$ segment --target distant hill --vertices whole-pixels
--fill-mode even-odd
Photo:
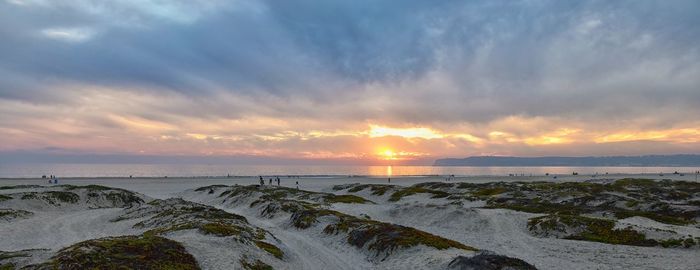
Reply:
[[[629,167],[658,166],[681,167],[686,166],[691,167],[696,166],[700,166],[700,155],[647,155],[645,156],[633,156],[567,157],[554,156],[542,157],[519,157],[497,156],[478,156],[463,158],[453,158],[439,159],[434,162],[433,166],[583,166],[631,166]]]

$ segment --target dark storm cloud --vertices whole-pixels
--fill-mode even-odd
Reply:
[[[135,92],[172,93],[189,97],[196,110],[178,107],[179,113],[163,107],[156,113],[144,108],[141,114],[153,118],[166,118],[178,113],[188,116],[258,114],[278,117],[333,118],[358,121],[369,119],[413,123],[487,121],[510,115],[573,117],[589,120],[623,120],[655,114],[661,124],[700,111],[700,28],[700,4],[696,1],[589,1],[585,2],[549,1],[245,1],[220,2],[207,9],[201,1],[175,2],[170,6],[134,1],[97,4],[85,1],[7,1],[0,4],[0,98],[33,102],[76,103],[75,92],[68,92],[60,85],[93,85]],[[230,106],[215,99],[224,92],[263,106]],[[365,101],[378,98],[382,107]]]

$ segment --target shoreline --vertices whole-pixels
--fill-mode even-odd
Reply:
[[[459,177],[499,177],[530,176],[534,177],[555,176],[562,177],[574,174],[596,177],[611,175],[615,177],[626,174],[635,175],[655,175],[662,174],[667,177],[675,172],[686,175],[690,175],[700,170],[700,167],[443,167],[421,166],[267,166],[221,165],[156,165],[136,164],[132,165],[108,164],[0,164],[0,179],[39,179],[44,175],[54,175],[60,178],[127,178],[131,176],[141,178],[189,178],[195,179],[204,178],[222,178],[226,177],[235,178],[256,177],[260,175],[267,177],[319,178],[372,177],[380,178],[389,177],[415,177],[419,178],[434,177],[446,177],[452,175]]]
[[[189,179],[197,180],[202,179],[242,179],[257,178],[261,176],[266,179],[272,177],[278,177],[283,180],[304,179],[385,179],[389,178],[398,180],[406,178],[411,179],[419,179],[433,178],[437,180],[448,178],[450,175],[350,175],[339,174],[327,175],[296,175],[264,174],[262,175],[215,175],[209,176],[205,175],[197,176],[135,176],[131,177],[127,176],[86,176],[64,177],[58,176],[58,179],[69,180],[128,180],[141,179],[145,180],[149,179],[158,180],[170,179],[174,180]],[[692,172],[678,172],[678,174],[672,173],[618,173],[596,174],[550,174],[546,175],[542,174],[525,174],[503,175],[488,174],[480,175],[459,175],[453,174],[452,181],[475,179],[502,179],[506,180],[523,179],[529,180],[536,179],[550,180],[558,182],[566,179],[570,180],[574,179],[579,180],[585,178],[593,180],[595,179],[614,178],[646,178],[658,180],[666,179],[673,180],[695,180],[696,174]],[[50,178],[34,177],[0,177],[0,181],[25,180],[47,180]]]

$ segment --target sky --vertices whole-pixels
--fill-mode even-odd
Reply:
[[[435,158],[486,155],[531,156],[563,155],[568,156],[700,153],[700,1],[470,1],[356,0],[352,1],[150,0],[93,1],[87,0],[0,0],[0,155],[35,157],[45,155],[110,155],[127,159],[135,156],[241,158],[263,163],[267,160],[352,163],[431,163]]]

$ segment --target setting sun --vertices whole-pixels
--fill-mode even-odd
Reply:
[[[388,160],[395,159],[395,154],[392,150],[388,149],[387,149],[382,152],[381,151],[381,156],[382,154],[383,158]]]

